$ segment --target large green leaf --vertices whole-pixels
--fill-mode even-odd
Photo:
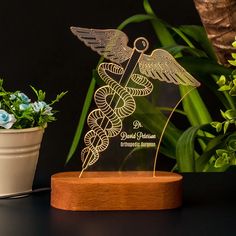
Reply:
[[[226,75],[230,75],[233,69],[227,68],[216,63],[215,61],[204,58],[199,58],[195,57],[185,56],[186,57],[178,58],[177,57],[177,61],[185,68],[190,72],[194,74],[205,74],[212,75],[210,74],[222,75],[222,74]],[[206,85],[208,82],[207,80]]]
[[[137,105],[136,110],[133,116],[141,122],[143,126],[151,132],[156,134],[159,138],[167,121],[167,117],[156,107],[151,104],[147,99],[143,97],[140,97],[136,99],[136,103]],[[164,134],[163,141],[163,145],[160,151],[170,157],[175,158],[175,149],[177,141],[179,138],[182,132],[178,129],[171,123],[169,123]]]
[[[193,44],[183,32],[178,28],[169,26],[175,33],[178,33],[176,34],[180,36],[179,37],[183,39],[186,44],[191,48],[195,48],[195,46]]]
[[[86,120],[90,105],[92,101],[96,82],[94,75],[90,83],[87,93],[82,110],[78,124],[70,149],[66,160],[66,164],[69,162],[76,150],[81,137],[85,122],[86,122]]]
[[[144,8],[147,14],[154,17],[154,18],[150,20],[154,30],[159,40],[163,47],[164,46],[169,46],[176,45],[176,43],[171,34],[167,28],[167,27],[164,21],[163,21],[157,17],[152,9],[150,4],[149,4],[148,0],[144,0],[143,3]]]
[[[189,47],[189,46],[178,45],[174,45],[174,46],[163,47],[163,49],[167,50],[170,53],[175,57],[180,53],[188,53],[190,55],[197,57],[207,57],[206,53],[203,51],[199,49]]]
[[[206,123],[211,122],[211,120],[210,115],[197,90],[193,90],[183,101],[183,106],[189,120],[192,125],[200,125]],[[155,32],[161,43],[163,47],[169,47],[175,45],[176,43],[173,37],[168,29],[168,25],[167,25],[161,20],[156,17],[156,19],[152,20],[151,21],[152,24]],[[144,0],[144,7],[147,13],[151,15],[155,16],[155,14],[147,0]],[[181,95],[184,96],[189,90],[189,88],[184,88],[184,86],[180,86]],[[196,116],[197,112],[198,111],[202,111],[200,115]],[[178,55],[176,56],[180,56],[182,55]]]
[[[225,66],[220,65],[213,61],[205,58],[189,57],[185,57],[177,59],[180,64],[185,68],[192,74],[195,75],[198,80],[212,92],[216,99],[220,99],[218,100],[224,105],[226,109],[233,109],[234,105],[233,98],[228,95],[227,92],[222,93],[218,91],[218,86],[215,81],[217,80],[213,78],[217,75],[219,76],[223,74],[226,75],[230,75],[232,71],[232,69],[224,67]]]
[[[207,35],[204,28],[202,26],[192,25],[184,25],[179,27],[179,29],[187,35],[189,36],[198,43],[199,43],[204,50],[209,56],[209,57],[215,61],[217,60],[216,57],[215,53],[209,40],[208,39]]]
[[[206,124],[211,122],[212,120],[210,115],[204,103],[197,90],[184,86],[179,86],[181,87],[181,91],[180,89],[182,96],[183,96],[190,91],[190,92],[184,99],[182,103],[183,103],[183,107],[185,112],[186,112],[188,119],[191,125],[194,126]]]
[[[197,133],[201,126],[194,126],[196,127],[191,127],[189,128],[185,131],[183,133],[179,139],[176,146],[176,158],[178,166],[178,170],[181,172],[195,172],[195,161],[196,157],[195,156],[196,154],[194,150],[194,144]]]
[[[208,170],[209,162],[209,161],[214,154],[215,156],[215,153],[216,149],[220,146],[224,137],[223,135],[221,135],[211,138],[209,142],[208,142],[206,147],[203,153],[197,158],[195,163],[196,165],[196,171],[198,172],[202,172],[206,171],[207,168]]]
[[[225,165],[222,167],[220,167],[216,168],[213,163],[211,164],[210,164],[202,171],[205,172],[223,172],[227,170],[230,166],[231,165]]]
[[[176,151],[176,155],[178,170],[182,172],[194,172],[192,171],[201,172],[210,172],[214,171],[219,172],[226,170],[228,168],[215,168],[213,163],[210,162],[210,160],[215,154],[216,150],[220,148],[224,142],[227,135],[219,135],[213,128],[210,124],[206,124],[206,125],[191,127],[184,132],[179,139],[177,143]],[[206,139],[207,145],[200,156],[195,150],[195,141],[201,139]]]
[[[117,29],[121,30],[127,26],[128,25],[132,23],[140,23],[145,21],[154,19],[155,17],[151,15],[145,14],[136,14],[138,15],[134,15],[128,18],[121,23],[117,28]]]

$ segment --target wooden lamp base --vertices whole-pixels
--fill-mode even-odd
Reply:
[[[182,176],[178,174],[169,172],[156,172],[156,177],[152,177],[152,172],[144,171],[129,171],[125,172],[85,172],[81,178],[79,178],[80,172],[66,172],[53,175],[51,179],[51,186],[52,190],[51,195],[51,206],[59,209],[75,211],[89,211],[112,210],[150,210],[173,209],[181,206],[182,202]]]

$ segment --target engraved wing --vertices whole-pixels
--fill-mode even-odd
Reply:
[[[119,30],[113,29],[108,29],[104,30],[98,29],[90,29],[78,27],[71,27],[71,32],[75,35],[89,47],[96,52],[107,59],[117,63],[119,64],[125,61],[131,57],[132,53],[132,48],[131,48],[127,46],[128,40],[128,38],[126,34]]]
[[[168,83],[180,84],[185,85],[190,85],[195,87],[200,86],[200,83],[192,76],[175,60],[173,56],[166,51],[162,49],[157,49],[153,51],[151,55],[149,55],[143,54],[143,55],[139,62],[139,66],[140,72],[148,77],[150,77],[154,79],[159,79],[160,81],[164,81]]]

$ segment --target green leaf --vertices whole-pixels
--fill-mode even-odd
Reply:
[[[194,89],[184,98],[182,102],[185,113],[186,112],[188,119],[192,126],[194,126],[206,124],[212,122],[212,120],[210,114],[198,92],[197,89]],[[181,95],[184,96],[191,88],[184,86],[180,86]]]
[[[211,125],[215,128],[217,132],[220,132],[222,128],[222,123],[220,122],[211,122]]]
[[[188,38],[180,29],[175,27],[171,27],[173,31],[179,35],[180,37],[181,38],[182,38],[189,47],[195,49],[195,46],[193,44]]]
[[[173,45],[175,46],[170,46],[164,47],[162,48],[168,51],[170,53],[175,57],[177,55],[181,52],[185,52],[193,56],[200,57],[207,57],[206,53],[204,51],[197,49],[186,46],[178,45]]]
[[[218,75],[222,75],[222,74],[226,75],[230,75],[232,71],[232,69],[222,66],[211,60],[204,58],[199,58],[187,56],[186,56],[182,58],[177,58],[177,61],[192,74],[200,74],[198,75],[204,74],[206,75],[207,74],[208,76],[212,74]],[[209,81],[206,81],[206,85],[208,82]],[[209,80],[211,79],[210,77]]]
[[[236,59],[236,53],[231,53],[232,58],[235,59]],[[236,44],[235,43],[235,45],[236,45]]]
[[[81,137],[84,125],[85,124],[88,112],[91,102],[92,101],[96,83],[96,81],[93,77],[90,83],[85,100],[82,110],[78,125],[73,139],[72,144],[69,151],[68,156],[67,154],[66,164],[69,162],[75,152]]]
[[[230,89],[229,93],[231,96],[236,96],[236,86],[233,86],[231,90]]]
[[[220,156],[228,152],[226,151],[228,150],[222,149],[217,149],[216,152],[217,155]]]
[[[150,161],[150,159],[146,158],[149,153],[150,155],[150,149],[155,149],[155,147],[135,147],[129,152],[123,160],[119,168],[119,171],[126,170],[126,165],[128,170],[129,166],[137,166],[137,169],[142,171],[147,169],[148,164]],[[138,167],[137,165],[138,163]]]
[[[64,97],[67,93],[68,91],[64,92],[62,92],[56,96],[56,98],[49,104],[50,106],[60,101],[62,97]]]
[[[226,119],[228,118],[226,117],[224,112],[221,110],[220,111],[220,112],[223,118]]]
[[[220,157],[216,159],[214,166],[215,168],[219,168],[230,165],[230,158],[227,153],[223,153]]]
[[[221,86],[218,90],[219,91],[227,91],[231,89],[231,86],[227,85],[225,85]]]
[[[131,116],[133,116],[142,123],[143,126],[152,133],[155,133],[159,138],[167,121],[167,117],[157,108],[150,103],[147,99],[148,98],[141,97],[137,97],[136,100],[136,110],[134,114]],[[176,128],[170,121],[169,123],[164,134],[163,141],[162,139],[163,146],[162,144],[161,152],[167,154],[169,157],[174,158],[175,156],[175,150],[177,141],[181,135],[181,131]]]
[[[208,87],[210,91],[214,94],[225,107],[227,109],[235,108],[234,102],[228,92],[221,92],[217,91],[218,87],[215,81],[219,80],[217,79],[219,78],[215,75],[220,75],[224,74],[226,75],[230,75],[232,71],[232,69],[222,66],[208,59],[200,58],[189,57],[185,56],[184,58],[178,58],[177,61],[192,74],[206,86]]]
[[[226,81],[226,77],[223,75],[221,75],[218,81],[217,82],[217,83],[220,87],[224,85],[225,85]]]
[[[215,164],[216,163],[212,163],[208,165],[204,170],[204,172],[224,172],[231,166],[229,165],[225,165],[221,167],[217,167],[216,169]]]
[[[0,96],[5,96],[6,94],[6,92],[0,92]]]
[[[231,65],[236,66],[236,60],[228,60],[228,61]]]
[[[230,121],[226,121],[224,124],[224,135],[227,131],[228,127],[230,123]]]
[[[236,135],[234,134],[233,134],[229,136],[228,139],[228,146],[229,150],[231,150],[232,152],[232,150],[235,151],[236,151]]]
[[[210,140],[207,144],[207,145],[202,154],[195,160],[195,164],[196,170],[198,173],[199,171],[201,172],[205,171],[209,166],[209,163],[212,163],[213,159],[215,163],[215,157],[214,155],[216,151],[222,143],[225,136],[223,135],[219,135],[211,139]]]
[[[2,92],[3,86],[3,79],[0,79],[0,88]]]
[[[192,124],[197,125],[211,122],[211,118],[209,113],[206,108],[205,105],[201,99],[200,96],[196,90],[195,90],[191,92],[191,95],[188,95],[186,99],[184,99],[183,103],[184,109],[187,114],[188,118]],[[171,46],[176,44],[171,34],[168,30],[166,24],[162,23],[164,22],[157,18],[155,20],[151,20],[154,30],[160,41],[163,46]],[[151,15],[155,15],[150,5],[147,0],[144,0],[144,7],[147,13]],[[182,96],[190,89],[188,88],[184,88],[184,86],[180,86],[180,88]],[[201,115],[197,116],[198,119],[196,119],[196,112],[200,107],[201,111]],[[200,116],[203,114],[203,117]],[[191,105],[191,109],[189,109],[190,107]],[[195,110],[195,112],[193,111],[191,110]],[[194,101],[192,100],[195,99]]]
[[[127,26],[129,24],[134,23],[138,23],[153,19],[156,17],[150,15],[144,14],[136,14],[138,15],[134,15],[128,18],[121,23],[117,28],[117,29],[121,30]]]
[[[212,127],[216,128],[219,123],[222,124],[219,122],[211,122],[210,125],[211,123]]]
[[[178,166],[178,170],[181,172],[195,172],[195,157],[194,144],[197,133],[201,126],[194,126],[196,127],[191,127],[189,128],[185,131],[183,133],[180,137],[177,143],[176,148],[176,158]]]
[[[44,101],[46,96],[46,92],[44,92],[41,90],[39,90],[38,93],[38,100],[40,101]]]
[[[178,28],[187,35],[194,39],[197,42],[201,45],[204,50],[209,56],[209,57],[215,61],[217,61],[217,59],[214,51],[211,44],[208,39],[207,35],[203,27],[202,26],[192,25],[183,25]]]
[[[39,94],[38,96],[38,91],[32,86],[30,86],[33,91],[37,97],[38,98]]]
[[[226,117],[226,119],[235,119],[236,117],[236,110],[230,109],[232,110],[228,110],[224,113],[224,117]]]
[[[157,17],[152,9],[151,5],[149,4],[148,0],[144,0],[143,3],[144,8],[147,14],[148,14],[155,17],[152,21],[151,19],[151,23],[156,34],[156,35],[160,41],[162,45],[162,46],[166,46],[175,45],[176,44],[174,39],[173,38],[171,34],[167,28],[167,26],[165,22]]]

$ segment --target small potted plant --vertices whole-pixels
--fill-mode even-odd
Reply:
[[[55,110],[53,110],[53,105],[61,99],[67,92],[60,93],[54,100],[49,103],[45,103],[45,92],[38,90],[31,86],[32,89],[36,96],[35,100],[30,99],[26,94],[19,91],[10,92],[5,90],[3,87],[3,80],[0,78],[0,196],[27,192],[31,190],[34,176],[39,154],[39,150],[44,132],[48,122],[55,121]]]

